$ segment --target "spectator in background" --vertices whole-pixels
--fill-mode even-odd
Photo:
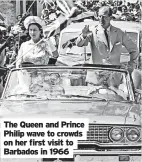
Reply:
[[[114,1],[113,5],[114,3],[114,6],[118,7],[117,6],[117,1]]]
[[[117,7],[113,7],[112,12],[112,20],[120,20],[121,16],[117,14]]]
[[[129,12],[132,12],[134,7],[132,3],[131,3],[129,7]]]
[[[136,16],[138,12],[139,8],[137,5],[136,5],[133,10],[132,13],[135,17]]]
[[[127,8],[124,4],[122,7],[122,12],[121,17],[122,15],[121,20],[122,20],[126,21],[127,19],[127,13],[128,15],[127,10]]]
[[[18,15],[17,17],[17,21],[20,22],[22,18],[22,15]]]
[[[90,0],[88,1],[87,2],[87,9],[93,8],[92,7],[93,5],[91,0]]]
[[[132,11],[132,9],[130,5],[128,7],[127,5],[128,12],[131,13]]]
[[[11,37],[9,37],[5,40],[4,38],[3,40],[3,34],[1,30],[0,31],[0,66],[5,66],[6,62],[6,47],[9,47],[11,41]]]
[[[127,2],[127,7],[131,6],[130,5],[130,2]]]
[[[18,15],[17,18],[17,23],[14,25],[22,25],[23,18],[22,15]]]
[[[11,32],[13,26],[11,25],[7,27],[7,36],[9,36]]]
[[[119,6],[120,6],[124,3],[122,1],[118,1],[117,4]]]
[[[114,15],[115,14],[117,13],[117,7],[113,7],[112,11]]]
[[[122,7],[118,7],[117,9],[117,13],[116,14],[120,16],[122,15]]]
[[[122,9],[122,14],[126,14],[127,12],[127,7],[124,5],[123,4],[121,11]]]
[[[47,9],[43,9],[41,15],[42,13],[41,17],[42,21],[43,19],[47,25],[51,22],[49,19],[49,10]]]
[[[101,4],[102,6],[106,6],[106,2],[104,1],[102,1]]]

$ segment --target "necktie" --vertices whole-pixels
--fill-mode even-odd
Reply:
[[[104,31],[107,42],[109,48],[109,39],[108,34],[106,28]]]

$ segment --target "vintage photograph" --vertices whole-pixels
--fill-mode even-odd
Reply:
[[[141,74],[142,64],[142,4],[141,0],[0,0],[0,119],[7,117],[20,117],[25,116],[35,117],[37,121],[41,118],[53,119],[59,118],[80,119],[89,120],[88,129],[86,133],[86,139],[77,141],[77,148],[73,150],[73,158],[58,158],[58,154],[63,155],[68,153],[68,147],[61,151],[56,145],[51,152],[55,156],[52,158],[48,157],[38,158],[20,158],[15,157],[20,154],[18,146],[14,152],[15,158],[10,158],[10,152],[4,152],[8,158],[1,157],[3,149],[1,144],[0,162],[142,162],[142,129],[142,104],[141,97],[142,89]],[[67,124],[64,120],[63,124],[74,128],[73,132],[77,131],[77,127],[83,127],[83,124],[76,124],[71,121]],[[17,141],[19,138],[17,133],[9,135],[9,137],[15,136]],[[13,146],[7,145],[8,149],[13,149]],[[29,149],[28,145],[23,149]],[[36,141],[30,139],[31,143]],[[41,143],[36,143],[41,147]],[[63,131],[66,132],[66,127]]]

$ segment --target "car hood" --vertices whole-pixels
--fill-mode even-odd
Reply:
[[[140,125],[140,106],[132,103],[119,102],[109,101],[108,102],[100,101],[50,101],[10,101],[6,100],[1,103],[0,111],[1,117],[8,116],[21,116],[19,115],[26,116],[30,116],[35,117],[33,116],[40,117],[46,117],[75,118],[89,118],[90,123],[109,124],[133,124]]]

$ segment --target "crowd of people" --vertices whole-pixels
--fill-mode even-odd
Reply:
[[[79,1],[75,1],[75,6],[79,7],[77,12],[88,11],[92,11],[96,13],[98,13],[99,8],[103,6],[110,6],[113,12],[113,18],[114,20],[125,21],[132,21],[139,22],[141,19],[141,6],[139,2],[138,4],[138,0],[136,3],[133,3],[127,2],[127,4],[122,2],[123,1],[103,1],[99,2],[91,0],[86,1],[84,0],[77,0]],[[43,9],[41,18],[44,19],[45,19],[46,22],[49,23],[58,17],[60,10],[56,2],[56,0],[54,4],[53,2],[51,5],[44,6],[44,9]]]
[[[75,17],[81,13],[86,12],[92,12],[96,14],[94,14],[95,20],[99,20],[101,24],[109,23],[107,27],[110,26],[110,19],[116,20],[131,21],[140,21],[141,15],[141,10],[139,2],[134,4],[132,3],[123,4],[122,1],[104,2],[106,1],[96,2],[91,0],[89,1],[75,1],[74,6],[70,8],[70,13],[67,15],[66,13],[68,9],[65,9],[65,6],[58,7],[60,6],[59,1],[54,1],[50,4],[44,4],[42,12],[40,17],[34,16],[29,13],[17,16],[17,23],[8,27],[6,32],[0,31],[0,66],[13,65],[9,67],[15,66],[20,67],[24,63],[32,63],[38,65],[55,64],[59,55],[57,49],[58,44],[53,42],[50,38],[46,39],[43,36],[42,21],[47,25],[52,24],[52,22],[56,20],[62,13],[67,20],[71,17]],[[138,58],[137,48],[126,36],[126,40],[121,44],[125,45],[132,57],[129,68],[133,70],[133,66]],[[90,35],[87,39],[88,35],[85,33],[91,32],[87,29],[83,29],[83,38],[86,42],[90,39]],[[111,64],[119,64],[120,58],[119,60],[117,55],[116,57],[113,57],[113,61],[110,57]],[[85,44],[84,40],[77,40],[77,46],[81,46]],[[106,12],[100,16],[99,12],[101,8],[105,8],[106,5]],[[119,51],[114,51],[115,55],[121,50],[117,49]],[[124,36],[123,34],[119,29],[120,35]],[[54,35],[55,40],[57,35]],[[108,51],[106,48],[106,54]]]

